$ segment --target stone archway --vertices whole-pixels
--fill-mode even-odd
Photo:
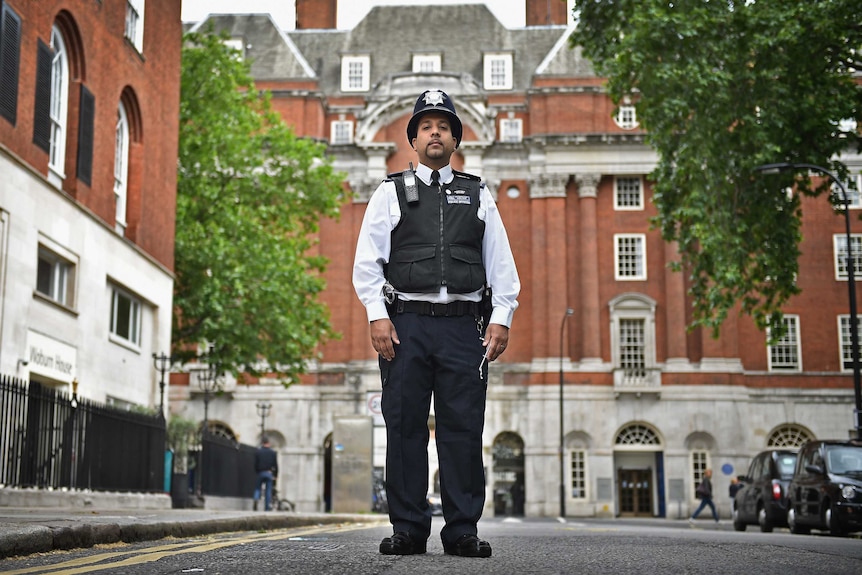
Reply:
[[[526,496],[524,477],[524,442],[519,434],[512,432],[502,432],[495,439],[493,445],[493,480],[494,516],[523,516]]]
[[[651,426],[642,422],[631,422],[621,428],[616,434],[614,444],[614,458],[616,479],[617,516],[664,516],[665,510],[663,442],[657,431]]]

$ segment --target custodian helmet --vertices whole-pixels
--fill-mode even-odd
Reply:
[[[452,127],[453,135],[457,142],[460,146],[463,131],[462,124],[456,113],[454,105],[449,97],[445,92],[438,90],[427,90],[420,95],[415,104],[413,115],[409,121],[407,129],[408,142],[412,144],[412,140],[416,137],[420,118],[426,113],[431,111],[443,113],[449,116]]]

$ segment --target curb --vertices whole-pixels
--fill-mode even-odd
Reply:
[[[7,525],[0,534],[0,558],[20,556],[49,551],[88,548],[95,545],[123,542],[128,543],[157,540],[169,537],[183,538],[227,532],[262,531],[314,525],[377,521],[375,517],[350,515],[329,515],[311,516],[303,515],[269,516],[255,516],[170,522],[105,523],[96,525],[84,524],[69,526],[25,526]]]

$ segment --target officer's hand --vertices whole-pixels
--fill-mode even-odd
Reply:
[[[486,330],[483,344],[486,348],[486,355],[489,361],[494,361],[502,354],[508,345],[509,333],[509,328],[503,325],[499,324],[490,323]]]
[[[377,353],[389,362],[394,358],[395,354],[394,344],[400,344],[397,333],[393,324],[390,319],[386,318],[370,322],[370,329],[372,344]]]

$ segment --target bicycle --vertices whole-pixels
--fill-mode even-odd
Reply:
[[[279,497],[278,490],[275,486],[273,486],[272,499],[273,505],[273,509],[279,511],[286,511],[291,512],[295,511],[295,506],[293,502],[287,498],[283,498]]]

